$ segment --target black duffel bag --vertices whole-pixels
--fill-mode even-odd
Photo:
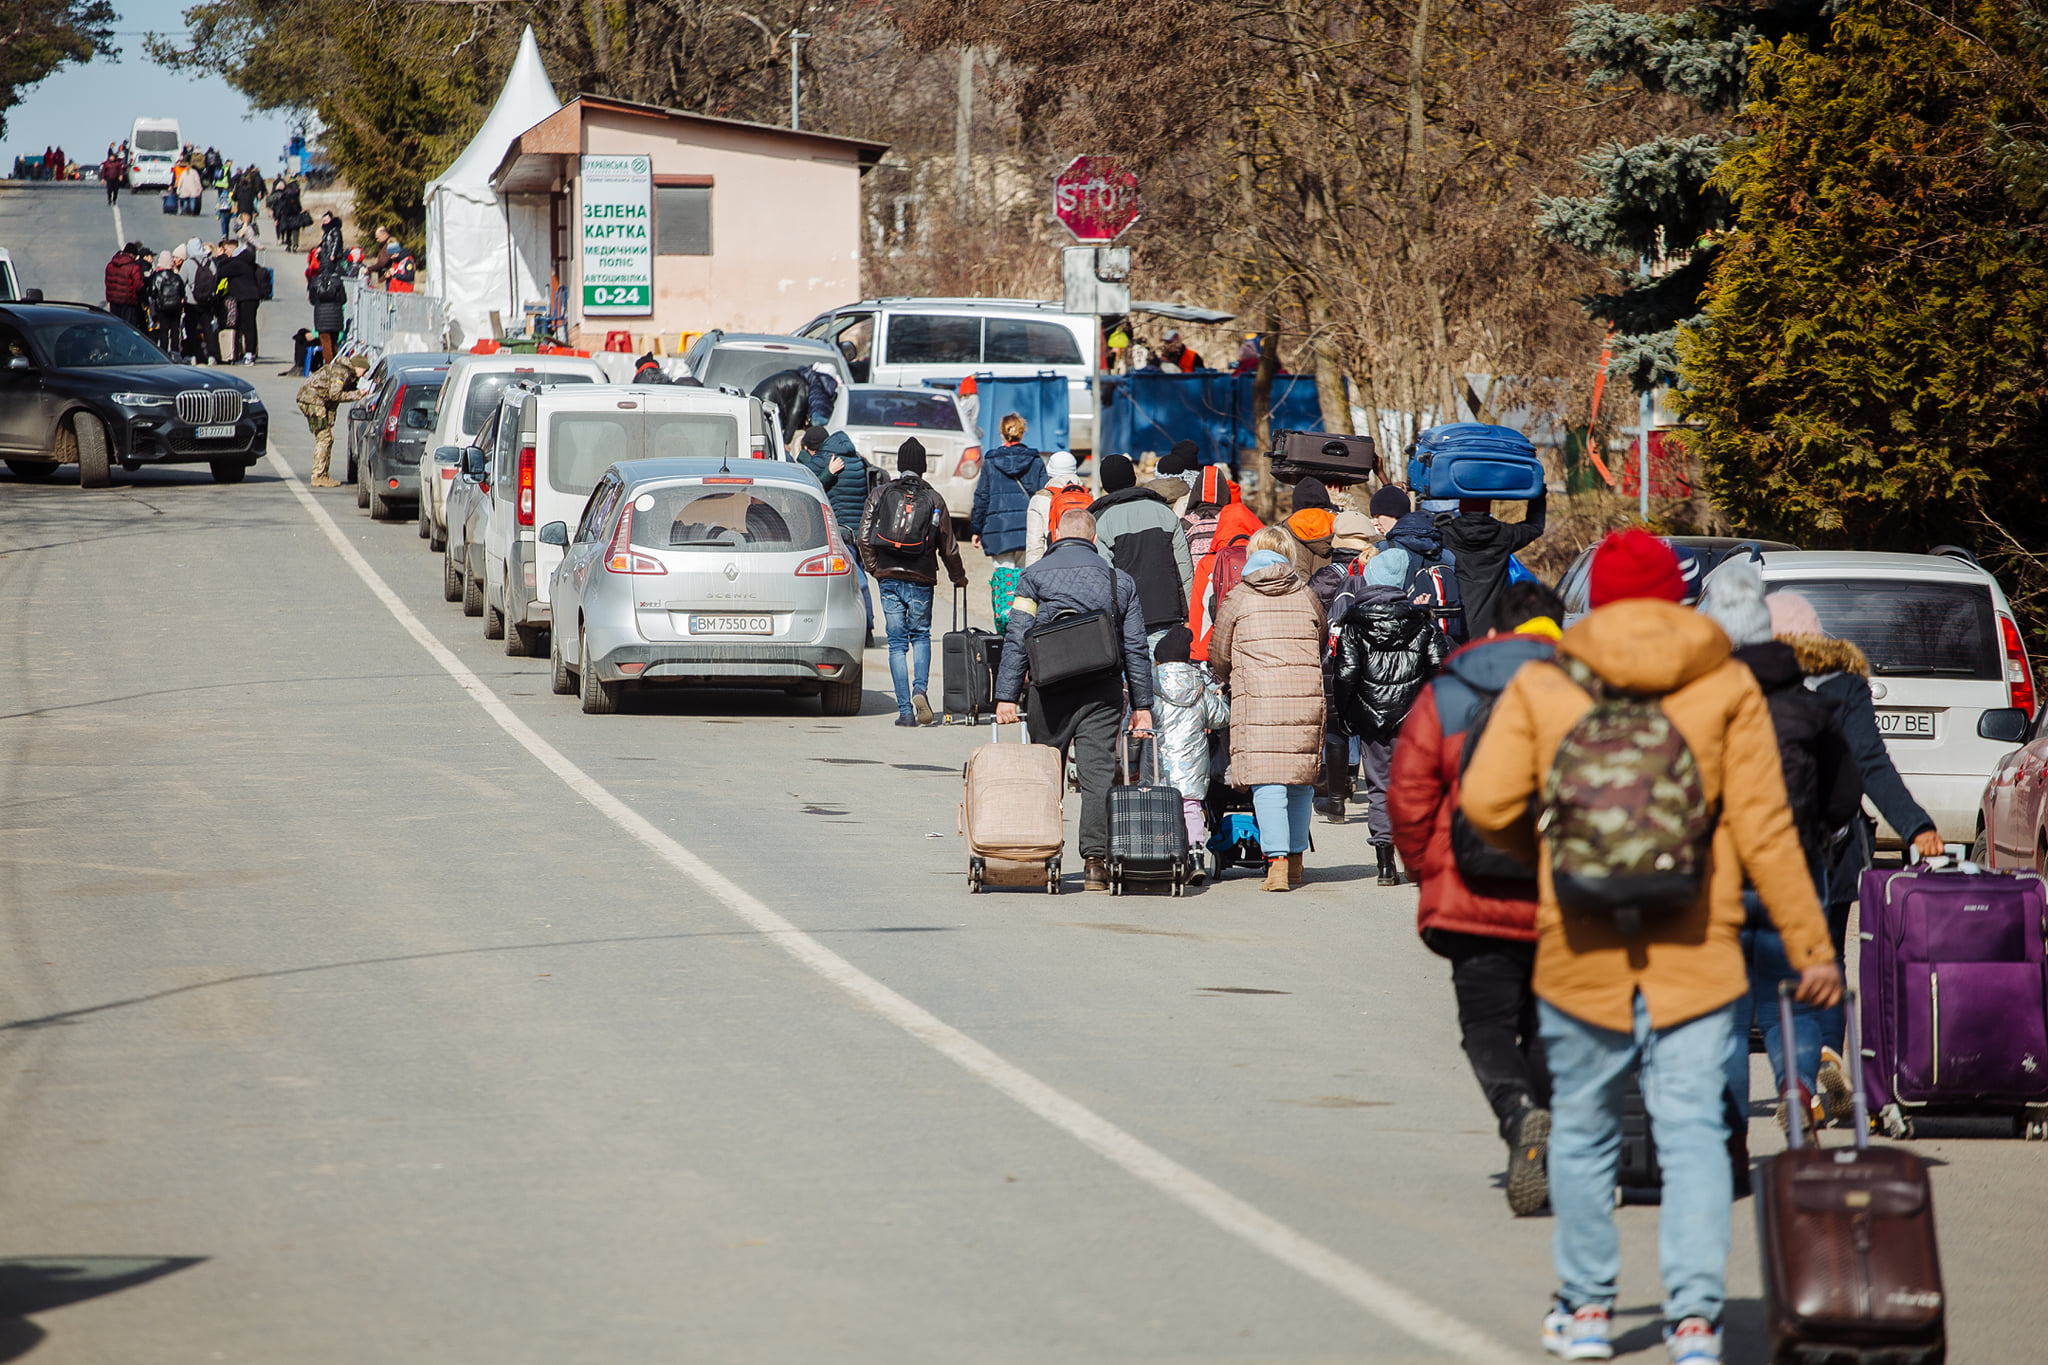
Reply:
[[[1121,666],[1120,620],[1115,609],[1116,587],[1114,570],[1105,565],[1111,584],[1112,608],[1083,612],[1066,609],[1048,620],[1039,621],[1025,635],[1024,641],[1031,682],[1041,688],[1107,672]]]

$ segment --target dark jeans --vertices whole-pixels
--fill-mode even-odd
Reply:
[[[1450,961],[1464,1049],[1475,1076],[1494,1111],[1503,1140],[1513,1142],[1520,1115],[1527,1106],[1549,1108],[1551,1085],[1537,1019],[1536,1001],[1531,984],[1536,944],[1434,929],[1424,934],[1427,946]]]
[[[1360,738],[1359,784],[1364,787],[1369,838],[1374,844],[1392,844],[1392,834],[1386,796],[1391,764],[1392,742]]]
[[[1115,672],[1098,681],[1092,679],[1044,690],[1028,689],[1029,730],[1031,741],[1073,752],[1082,797],[1077,847],[1083,859],[1108,856],[1108,791],[1114,780],[1116,760],[1115,751],[1125,712],[1121,672]]]
[[[257,353],[257,320],[258,300],[234,300],[234,335],[237,358],[244,356],[254,357]]]

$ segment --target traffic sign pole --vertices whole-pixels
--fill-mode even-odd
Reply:
[[[1106,248],[1131,227],[1140,217],[1137,177],[1110,157],[1084,155],[1075,157],[1054,179],[1054,215],[1083,247]],[[1104,257],[1110,253],[1098,250],[1089,252],[1088,272],[1091,298],[1083,311],[1092,316],[1091,394],[1094,407],[1091,447],[1099,472],[1104,426],[1101,379],[1102,349],[1100,301]],[[1123,253],[1120,278],[1128,278],[1128,257]]]

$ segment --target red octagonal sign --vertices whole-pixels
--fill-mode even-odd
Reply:
[[[1076,157],[1054,180],[1054,214],[1081,243],[1112,243],[1140,217],[1136,177],[1111,157],[1083,155]]]

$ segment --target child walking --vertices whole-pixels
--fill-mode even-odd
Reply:
[[[1201,850],[1208,838],[1203,802],[1211,778],[1209,732],[1227,726],[1230,709],[1220,686],[1202,667],[1191,662],[1192,632],[1184,623],[1166,628],[1155,648],[1153,720],[1157,731],[1161,780],[1174,786],[1181,794],[1190,850]],[[1197,885],[1204,879],[1206,861],[1198,858],[1193,879]]]

